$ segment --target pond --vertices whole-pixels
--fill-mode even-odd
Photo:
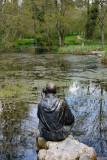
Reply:
[[[44,55],[20,54],[15,54],[0,54],[0,160],[34,160],[37,158],[36,149],[36,138],[38,130],[37,105],[40,99],[41,95],[41,91],[47,82],[51,81],[55,82],[58,88],[58,95],[61,99],[65,97],[71,109],[74,114],[76,119],[75,124],[72,130],[73,135],[82,142],[94,147],[96,149],[98,156],[107,156],[107,91],[107,67],[102,65],[99,58],[95,56],[84,56],[62,55],[42,54]]]

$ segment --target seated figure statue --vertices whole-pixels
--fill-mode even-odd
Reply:
[[[37,113],[39,120],[39,126],[40,136],[44,138],[49,141],[57,141],[64,140],[71,132],[71,128],[74,122],[74,116],[68,106],[66,101],[64,100],[59,99],[56,95],[56,86],[52,83],[48,83],[45,89],[43,89],[42,93],[42,97],[40,103],[38,105],[38,113]]]

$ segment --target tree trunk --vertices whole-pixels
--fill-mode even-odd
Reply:
[[[34,43],[35,55],[38,51],[37,45],[36,32],[36,5],[34,1],[35,0],[31,0],[32,6],[32,12],[33,22],[34,36]]]
[[[61,24],[59,20],[57,22],[57,28],[58,40],[59,46],[61,47],[63,43],[63,39],[62,41],[63,37],[62,39],[61,28]]]
[[[2,13],[3,1],[4,0],[0,0],[0,15]]]
[[[86,28],[86,32],[85,37],[88,39],[93,39],[94,34],[97,22],[98,15],[99,13],[99,7],[98,0],[94,0],[92,4],[91,5],[89,0],[87,2],[87,19]]]
[[[100,20],[100,29],[101,41],[102,49],[104,46],[104,21],[105,17],[104,8],[104,4],[103,0],[100,1],[100,6],[101,8],[100,7],[101,11],[100,15],[101,13]]]
[[[89,27],[89,21],[88,23],[89,19],[90,7],[89,0],[86,1],[87,11],[87,18],[86,27],[85,34],[85,38],[88,39],[88,35]]]
[[[62,46],[63,44],[63,31],[61,22],[62,10],[62,0],[56,0],[56,5],[58,14],[56,27],[57,29],[58,38],[58,42],[59,46]]]
[[[90,5],[89,0],[87,0],[87,17],[89,17]]]
[[[100,27],[101,37],[101,43],[103,49],[104,46],[104,24],[102,23]]]

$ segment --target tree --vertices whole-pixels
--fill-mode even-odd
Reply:
[[[61,21],[61,16],[63,15],[62,11],[62,7],[63,3],[62,5],[63,1],[61,0],[56,0],[57,16],[57,20],[56,25],[58,37],[58,40],[59,46],[62,46],[63,42],[63,33]]]
[[[105,19],[107,10],[106,6],[107,2],[106,0],[99,0],[99,5],[100,9],[98,10],[100,10],[99,19],[100,33],[101,41],[102,49],[104,46],[104,31]]]
[[[88,39],[92,39],[95,31],[95,28],[97,24],[97,20],[99,12],[99,7],[98,0],[94,0],[94,1],[91,5],[90,2],[91,1],[87,0],[87,17],[86,30],[85,37]]]
[[[56,8],[56,27],[58,38],[58,42],[59,46],[62,46],[64,43],[64,36],[65,30],[66,28],[64,26],[67,20],[66,13],[70,6],[72,6],[74,4],[73,1],[65,0],[55,0]]]

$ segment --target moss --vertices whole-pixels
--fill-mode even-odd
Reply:
[[[6,83],[8,84],[1,85],[0,92],[0,97],[4,98],[7,97],[20,97],[29,93],[30,89],[29,90],[30,87],[24,84],[18,83],[12,83],[14,84],[10,83]]]

